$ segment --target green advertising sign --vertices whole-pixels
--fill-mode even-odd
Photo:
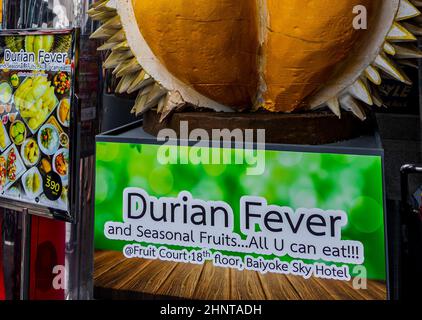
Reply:
[[[213,266],[266,274],[288,275],[306,279],[334,280],[359,286],[359,279],[382,286],[381,297],[386,298],[386,264],[382,161],[381,156],[315,153],[283,151],[257,151],[256,158],[262,160],[259,174],[250,174],[253,164],[247,161],[242,164],[212,161],[210,148],[169,146],[164,152],[161,146],[103,142],[97,142],[95,243],[98,250],[121,251],[126,258],[152,259],[179,263],[202,264],[211,262]],[[236,158],[241,151],[228,149],[218,155],[220,160],[226,157]],[[210,157],[209,165],[192,159],[192,154],[200,152],[202,158]],[[159,159],[166,155],[167,164]]]

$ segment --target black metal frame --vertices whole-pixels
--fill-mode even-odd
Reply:
[[[400,298],[412,298],[412,293],[419,289],[422,284],[422,273],[421,269],[422,263],[422,251],[418,244],[422,242],[422,216],[419,210],[413,207],[410,202],[411,194],[409,188],[409,179],[411,175],[422,175],[422,166],[411,164],[407,164],[402,166],[400,171],[401,175],[401,207],[399,219],[401,230],[401,238],[399,239],[400,257],[400,263],[399,268],[401,276],[401,284],[399,290],[400,294]]]

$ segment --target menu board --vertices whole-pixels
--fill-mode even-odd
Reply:
[[[24,202],[62,211],[69,212],[69,178],[71,131],[72,84],[74,71],[73,54],[73,34],[70,30],[57,32],[20,32],[16,34],[0,34],[0,165],[0,197]]]

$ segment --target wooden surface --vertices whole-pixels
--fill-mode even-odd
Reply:
[[[295,144],[310,145],[318,145],[332,143],[347,140],[358,137],[368,132],[371,125],[370,121],[363,122],[359,120],[350,113],[343,113],[341,120],[331,112],[316,112],[293,114],[267,113],[240,113],[194,112],[185,112],[175,113],[163,122],[160,122],[160,117],[155,110],[145,113],[143,127],[146,132],[156,136],[161,130],[169,128],[174,130],[180,138],[180,126],[182,122],[187,122],[189,133],[197,129],[205,130],[211,138],[214,129],[225,129],[234,130],[239,129],[243,130],[250,129],[256,130],[265,129],[265,139],[267,143]],[[254,132],[254,139],[256,139],[256,132]]]
[[[239,271],[231,269],[214,267],[210,261],[203,265],[198,265],[151,260],[135,259],[126,259],[120,252],[104,251],[98,251],[95,256],[95,270],[94,275],[96,299],[188,299],[203,300],[334,300],[386,300],[386,289],[384,283],[369,280],[367,290],[355,290],[349,282],[319,279],[313,278],[306,280],[301,277],[272,274],[262,274],[251,271]]]

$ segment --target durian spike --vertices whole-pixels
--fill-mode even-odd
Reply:
[[[123,76],[137,71],[142,70],[142,68],[135,57],[134,57],[120,70],[116,73],[116,75],[118,78]]]
[[[144,70],[141,70],[138,74],[136,78],[128,89],[128,93],[130,94],[155,82],[152,78],[148,76]]]
[[[412,41],[416,41],[417,39],[413,34],[402,25],[395,21],[388,35],[387,36],[386,40],[391,41],[403,42]]]
[[[422,36],[422,27],[409,23],[405,22],[407,23],[403,23],[403,26],[413,34],[416,36]]]
[[[165,102],[161,112],[160,123],[161,123],[170,115],[175,111],[181,111],[187,105],[180,93],[177,91],[172,91],[167,93]]]
[[[156,83],[152,84],[143,88],[143,89],[139,91],[140,95],[147,95],[151,92],[155,85],[155,84]]]
[[[119,65],[113,70],[112,74],[115,75],[122,70],[125,66],[129,64],[132,59],[132,58],[125,60],[119,63]]]
[[[366,83],[362,79],[358,79],[349,89],[349,93],[355,98],[367,104],[372,106],[373,102],[370,90]]]
[[[137,91],[142,89],[145,87],[150,86],[150,85],[155,83],[155,80],[151,78],[149,78],[140,82],[134,81],[133,84],[133,88],[129,89],[128,92],[130,94]]]
[[[124,35],[124,38],[120,40],[117,38],[121,38],[122,34],[123,36],[124,34],[123,30],[121,30],[122,33],[119,31],[104,43],[104,45],[97,49],[100,50],[101,47],[101,51],[113,49],[116,46],[124,42],[126,42],[126,38]],[[117,37],[115,37],[116,34],[120,35]]]
[[[407,0],[401,0],[400,2],[400,6],[396,17],[396,21],[406,20],[420,15],[421,13],[412,3]]]
[[[88,16],[95,20],[95,16],[99,15],[101,13],[106,13],[113,14],[113,16],[117,14],[117,10],[113,8],[110,8],[106,6],[101,6],[103,7],[98,7],[89,9],[87,12]]]
[[[144,71],[146,70],[143,70],[139,71],[136,79],[134,80],[140,82],[141,82],[149,78],[149,75]],[[135,86],[133,85],[132,85],[131,88]]]
[[[121,51],[119,52],[130,50],[130,48],[127,41],[124,41],[118,44],[114,47],[113,46],[112,51]]]
[[[422,58],[422,51],[415,45],[411,44],[405,45],[400,45],[396,44],[392,46],[394,46],[396,53],[396,58],[401,59],[418,59]]]
[[[105,22],[112,18],[116,16],[118,14],[115,12],[97,12],[95,13],[90,15],[90,18],[95,21]]]
[[[136,72],[122,77],[118,85],[118,89],[116,89],[118,93],[125,93],[136,78],[137,74]]]
[[[136,98],[135,104],[132,110],[132,114],[133,113],[137,116],[144,114],[144,113],[153,108],[152,105],[150,109],[147,109],[146,105],[147,103],[147,96],[145,95],[138,95],[137,100]]]
[[[123,61],[124,61],[134,57],[131,51],[129,51],[122,53],[118,52],[114,52],[112,51],[104,63],[103,66],[105,69],[110,69],[115,68]]]
[[[415,69],[419,69],[419,65],[417,61],[413,59],[402,59],[398,60],[398,63],[403,66],[410,67]]]
[[[115,89],[115,92],[118,93],[122,93],[124,92],[120,92],[120,89],[122,85],[122,80],[121,82],[122,78],[118,83]]]
[[[410,0],[410,2],[414,5],[418,7],[422,7],[422,0]]]
[[[406,84],[412,84],[411,80],[409,79],[405,73],[400,70],[400,68],[395,65],[396,64],[384,55],[385,54],[379,54],[374,63],[376,67],[377,67],[385,72],[394,78]]]
[[[382,81],[381,75],[375,67],[370,65],[365,71],[365,75],[368,79],[370,81],[376,85],[381,85]]]
[[[343,109],[347,111],[351,112],[362,121],[366,120],[366,114],[362,107],[359,104],[351,95],[344,95],[344,96],[340,98],[340,104]]]
[[[340,119],[341,119],[341,112],[340,105],[339,101],[337,97],[333,97],[335,98],[330,99],[327,103],[328,108]]]
[[[108,0],[100,0],[93,2],[90,6],[90,8],[95,8],[99,7],[103,5],[105,5],[110,1]]]
[[[151,99],[150,100],[151,94],[155,95],[159,93],[163,95],[165,95],[165,91],[164,93],[160,93],[162,89],[160,87],[158,84],[155,84],[148,87],[147,87],[140,91],[135,102],[135,105],[132,111],[134,113],[138,116],[151,109],[156,106],[156,104],[150,103]]]
[[[387,41],[384,44],[383,48],[384,52],[385,52],[390,55],[394,56],[396,53],[396,52],[393,45]]]
[[[117,15],[116,16],[110,19],[106,22],[103,25],[104,28],[106,28],[118,30],[122,29],[122,25],[121,22],[120,17],[121,16]]]
[[[148,95],[147,100],[147,104],[153,106],[151,107],[156,107],[161,99],[166,95],[168,91],[160,86],[160,85],[156,83],[151,91]]]
[[[126,41],[126,37],[125,33],[123,29],[122,29],[118,31],[111,37],[110,37],[109,41],[113,42],[117,42],[120,43],[124,41]]]
[[[87,11],[88,15],[90,15],[96,12],[116,12],[116,8],[109,7],[108,4],[109,1],[97,1],[91,5],[89,10]]]
[[[90,39],[108,39],[114,35],[116,31],[113,29],[108,29],[101,26],[96,31],[91,34]]]
[[[384,104],[381,97],[380,96],[379,92],[377,87],[373,86],[372,87],[372,98],[374,102],[375,106],[380,107],[380,108],[384,106]]]
[[[161,98],[158,104],[157,109],[157,113],[160,114],[163,112],[165,105],[167,100],[168,94],[167,94]]]
[[[115,46],[119,44],[120,43],[115,43],[107,41],[108,42],[106,42],[101,46],[97,48],[97,51],[105,51],[110,50]]]

